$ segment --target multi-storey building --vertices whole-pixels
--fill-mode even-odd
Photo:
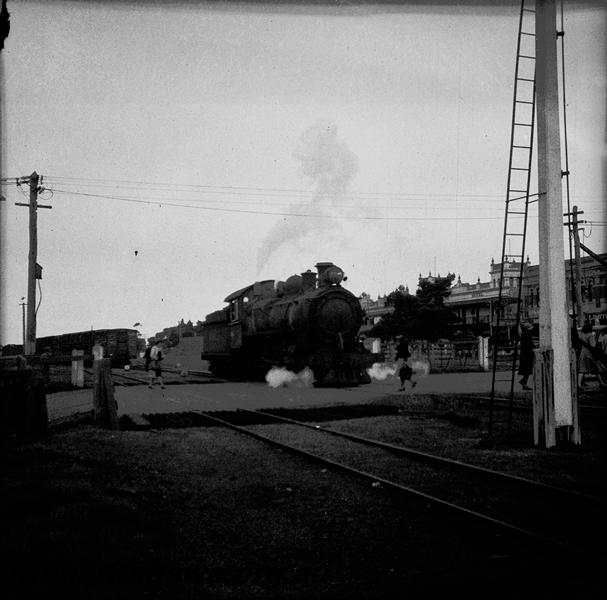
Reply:
[[[479,277],[476,283],[463,283],[459,275],[455,284],[451,288],[451,294],[445,300],[445,305],[451,308],[459,318],[459,322],[456,326],[460,333],[474,335],[492,335],[496,322],[496,310],[499,294],[501,267],[501,263],[497,263],[492,259],[489,273],[490,280],[482,283]],[[502,292],[502,298],[505,305],[501,323],[514,322],[518,292],[518,283],[521,267],[521,262],[511,261],[504,264],[504,284]],[[524,273],[529,267],[529,260],[522,265]]]
[[[481,283],[479,278],[476,284],[462,283],[459,277],[451,289],[451,294],[445,301],[445,305],[451,307],[456,313],[460,320],[457,326],[461,333],[476,335],[491,335],[496,326],[501,264],[491,260],[490,281]],[[581,259],[582,308],[583,318],[577,317],[578,325],[584,320],[590,320],[596,325],[607,325],[607,269],[590,256]],[[522,307],[521,319],[529,319],[538,324],[540,295],[539,284],[539,265],[531,265],[528,260],[523,265],[523,281],[521,293]],[[504,284],[501,296],[505,302],[504,312],[500,320],[501,324],[508,326],[515,324],[517,300],[519,292],[517,283],[522,263],[513,261],[504,264]],[[571,290],[571,261],[565,260],[567,290]],[[568,295],[569,311],[573,311],[570,293]],[[606,253],[599,256],[603,259],[607,257]]]
[[[589,256],[581,258],[581,305],[583,316],[577,316],[577,322],[580,326],[584,321],[589,321],[596,326],[607,326],[607,268]],[[523,283],[523,311],[524,317],[530,319],[534,322],[538,322],[540,297],[539,282],[539,265],[531,265],[526,271]],[[572,266],[574,278],[576,269],[574,262],[567,260],[565,264],[566,269],[567,291],[571,290]],[[570,314],[574,310],[571,293],[568,293],[568,306]],[[607,253],[598,256],[603,259],[607,259]]]
[[[394,307],[386,305],[387,295],[377,296],[377,300],[372,300],[369,294],[363,292],[359,299],[360,305],[364,312],[363,322],[360,331],[360,333],[364,335],[374,327],[381,319],[384,315],[389,314],[394,311]]]

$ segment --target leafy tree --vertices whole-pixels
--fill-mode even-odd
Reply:
[[[170,331],[167,341],[169,347],[175,346],[178,345],[179,341],[179,335],[175,327],[175,330]]]
[[[457,320],[455,313],[449,308],[444,306],[444,300],[450,293],[450,288],[455,275],[451,274],[445,277],[420,279],[416,295],[410,295],[402,285],[386,297],[386,304],[395,308],[392,313],[384,316],[378,324],[371,330],[370,334],[385,340],[401,335],[405,335],[411,338],[435,340],[447,336],[452,326]]]
[[[379,322],[371,330],[370,335],[379,337],[383,340],[393,338],[397,335],[405,334],[412,335],[409,333],[413,328],[415,316],[419,310],[419,299],[415,296],[408,293],[402,285],[386,296],[386,306],[394,307],[394,311],[383,316]]]

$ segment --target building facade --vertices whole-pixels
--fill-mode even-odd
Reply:
[[[499,295],[501,264],[492,260],[489,274],[490,280],[482,283],[479,278],[475,284],[462,283],[460,277],[452,287],[450,295],[444,303],[455,311],[459,319],[457,329],[461,335],[492,335],[497,321],[497,303]],[[522,306],[521,319],[531,320],[536,325],[539,320],[540,292],[539,285],[539,265],[532,265],[528,260],[523,264],[513,261],[504,264],[504,284],[502,292],[505,310],[499,322],[506,327],[513,326],[516,322],[516,310],[519,293],[518,282],[521,266],[523,271],[522,288],[520,294]],[[587,319],[597,326],[607,326],[607,269],[593,258],[588,256],[581,259],[582,310],[583,318],[577,317],[578,326]],[[566,260],[564,266],[566,271],[567,289],[571,291],[571,261]],[[574,309],[571,294],[568,294],[568,307],[571,315]],[[598,256],[603,259],[607,259],[607,253]]]
[[[369,294],[363,292],[359,299],[360,304],[363,311],[363,322],[360,331],[360,335],[365,335],[380,321],[382,317],[393,312],[395,307],[385,305],[386,303],[387,295],[378,296],[376,300],[372,299]]]
[[[476,283],[463,283],[459,275],[451,290],[451,294],[445,300],[445,304],[455,312],[459,320],[456,327],[460,335],[485,336],[492,335],[496,322],[497,313],[496,309],[499,298],[501,263],[496,263],[492,258],[489,273],[490,280],[482,283],[479,277]],[[501,319],[501,324],[514,323],[516,318],[516,308],[519,291],[518,282],[522,266],[523,274],[530,266],[529,261],[523,263],[512,261],[504,264],[504,286],[502,292],[502,299],[504,303],[504,312]]]
[[[589,256],[581,258],[581,305],[583,316],[576,315],[577,324],[580,325],[589,320],[594,326],[607,326],[607,268]],[[539,265],[533,265],[527,269],[523,285],[523,309],[525,317],[537,324],[539,317],[540,294],[539,285]],[[572,269],[575,278],[575,265],[573,261],[565,260],[567,290],[571,290]],[[568,294],[568,304],[569,314],[573,312],[572,294]],[[607,262],[607,253],[598,256]]]

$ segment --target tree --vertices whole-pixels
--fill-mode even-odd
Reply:
[[[419,310],[419,298],[408,293],[402,285],[386,296],[386,305],[394,308],[394,311],[382,317],[379,323],[374,326],[370,333],[371,336],[379,337],[383,340],[393,338],[397,335],[411,335],[411,331],[414,325],[415,316]]]
[[[415,296],[411,295],[402,285],[386,297],[386,304],[395,308],[392,313],[384,316],[378,324],[371,330],[370,335],[379,337],[383,340],[391,339],[399,335],[404,335],[411,338],[435,340],[448,335],[452,325],[458,320],[453,311],[444,305],[444,300],[450,293],[450,286],[456,275],[450,273],[447,277],[420,278]]]
[[[170,332],[167,339],[167,343],[169,347],[175,346],[178,345],[179,341],[179,335],[176,328],[175,328],[170,331]]]
[[[195,335],[194,326],[191,320],[188,320],[188,321],[182,329],[181,334],[182,338],[188,337],[192,337]]]

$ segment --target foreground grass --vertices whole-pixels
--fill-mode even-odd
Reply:
[[[89,596],[131,596],[136,591],[151,597],[272,598],[400,598],[404,589],[415,596],[461,590],[478,597],[522,596],[529,585],[557,591],[593,590],[596,582],[586,568],[564,562],[561,579],[546,581],[543,573],[557,570],[559,557],[540,557],[519,543],[427,506],[424,502],[399,500],[381,490],[217,427],[138,431],[109,432],[81,426],[33,443],[5,444],[6,465],[3,480],[8,505],[3,514],[4,545],[9,557],[5,565],[7,589],[25,590],[55,586],[65,590],[86,590]],[[376,417],[341,422],[339,426],[375,437],[417,438],[419,443],[456,447],[473,454],[474,431],[440,418],[432,421],[403,417]],[[594,470],[593,462],[578,454],[578,463]],[[531,465],[538,457],[537,451],[524,459]],[[504,448],[494,451],[498,458],[506,456]]]

